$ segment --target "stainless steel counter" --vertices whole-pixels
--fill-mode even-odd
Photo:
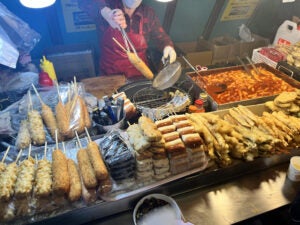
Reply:
[[[289,204],[300,190],[300,184],[291,181],[286,178],[286,172],[288,167],[288,163],[284,163],[273,167],[249,174],[243,175],[234,179],[210,186],[179,194],[174,197],[181,209],[186,219],[196,225],[227,225],[242,221],[280,207]],[[98,220],[88,223],[90,225],[100,225],[124,224],[129,225],[133,224],[132,217],[132,210],[119,214]],[[216,181],[219,177],[215,177]]]

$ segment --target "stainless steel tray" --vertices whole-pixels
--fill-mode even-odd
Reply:
[[[238,101],[221,104],[219,104],[214,100],[213,96],[209,95],[209,99],[211,103],[211,110],[213,111],[235,107],[239,105],[253,105],[263,103],[267,101],[273,100],[277,95],[268,96],[245,100]],[[300,82],[299,82],[280,71],[264,63],[258,63],[257,62],[256,67],[261,67],[267,70],[283,80],[292,86],[296,88],[300,88]],[[213,69],[205,71],[199,71],[199,75],[206,76],[211,75],[223,72],[238,70],[243,70],[243,66],[233,66],[231,67],[227,67],[223,68]],[[192,72],[188,72],[185,74],[191,78],[191,80],[197,76],[198,76],[196,73]]]

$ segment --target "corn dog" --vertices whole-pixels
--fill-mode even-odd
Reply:
[[[52,171],[51,162],[45,159],[42,159],[38,161],[38,165],[37,167],[35,180],[34,193],[36,197],[46,197],[50,195],[51,194],[52,186]]]
[[[42,118],[40,114],[37,110],[32,110],[28,112],[28,115],[29,129],[32,140],[32,143],[35,145],[41,145],[45,143],[46,137],[44,129],[43,124]]]
[[[13,162],[6,166],[6,167],[3,173],[0,174],[0,200],[4,201],[8,201],[12,196],[14,194],[14,190],[15,184],[17,177],[17,172],[18,168],[16,162]]]
[[[63,195],[69,192],[70,186],[70,177],[69,177],[67,161],[66,157],[62,151],[58,149],[57,149],[52,152],[52,162],[53,182],[53,191],[54,193],[59,195]]]
[[[53,112],[49,106],[43,103],[42,104],[42,118],[53,140],[55,140],[56,136],[55,135],[55,130],[57,130],[58,129],[56,119]],[[59,134],[58,136],[58,141],[62,140],[61,139],[61,137]]]
[[[61,101],[59,101],[55,108],[56,114],[56,118],[58,129],[61,135],[62,136],[66,136],[70,133],[70,129],[69,125],[70,123],[70,119],[67,113],[66,108]]]
[[[142,73],[142,75],[146,77],[147,79],[152,80],[154,76],[152,72],[142,59],[141,59],[134,53],[127,51],[127,55],[130,62],[134,65],[136,69]]]
[[[81,112],[83,116],[84,124],[84,125],[86,128],[90,128],[91,126],[91,121],[87,107],[85,103],[85,102],[82,97],[79,96],[79,99],[81,108]]]
[[[70,190],[68,194],[68,199],[72,202],[74,202],[80,199],[82,191],[80,176],[76,165],[74,161],[72,159],[68,159],[67,161],[68,165],[68,170],[70,178]]]
[[[87,149],[88,155],[92,165],[97,179],[99,180],[103,180],[107,179],[108,175],[108,172],[105,164],[100,153],[100,151],[98,145],[94,142],[92,141],[88,143]]]
[[[24,160],[19,166],[16,180],[14,193],[16,198],[20,199],[23,198],[30,196],[33,186],[34,177],[35,173],[35,164],[33,158],[29,157],[29,159]]]
[[[95,188],[97,185],[97,180],[91,163],[87,152],[85,149],[79,149],[77,153],[77,159],[79,167],[79,170],[84,184],[87,189]]]
[[[21,123],[16,140],[15,146],[19,149],[23,149],[28,148],[31,142],[31,138],[30,133],[28,127],[28,121],[26,120],[22,120]]]

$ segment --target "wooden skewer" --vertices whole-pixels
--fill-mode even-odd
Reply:
[[[30,157],[31,153],[31,149],[32,147],[30,143],[28,151],[28,160]]]
[[[17,162],[19,159],[23,150],[22,148],[19,152],[15,161],[17,164]]]
[[[60,95],[59,86],[57,82],[55,82],[55,84],[57,91],[59,101],[62,102],[62,100]]]
[[[89,142],[91,142],[92,141],[89,133],[87,128],[85,126],[85,131],[87,135],[88,141]]]
[[[8,153],[10,149],[10,147],[9,145],[1,161],[3,163],[5,159],[6,158]]]
[[[64,154],[66,154],[65,147],[65,143],[63,141],[62,144]]]
[[[77,131],[75,131],[75,136],[76,134],[77,141],[79,145],[80,149],[82,149],[82,147],[79,137],[77,133]]]
[[[46,159],[47,149],[47,142],[45,142],[44,153],[44,159]],[[57,133],[57,132],[56,131],[56,133]],[[57,135],[56,134],[56,136],[57,136]]]
[[[55,130],[55,135],[56,145],[56,149],[60,149],[58,147],[58,132],[59,131]]]
[[[117,41],[114,37],[112,38],[115,43],[126,53],[129,52]]]
[[[39,94],[36,88],[32,82],[32,86],[34,90],[34,91],[36,94],[41,104],[45,104],[44,103]]]
[[[29,104],[29,108],[32,112],[33,108],[33,105],[31,95],[29,89],[28,91]]]

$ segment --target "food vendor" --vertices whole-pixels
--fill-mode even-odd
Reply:
[[[157,16],[152,8],[143,4],[141,0],[112,0],[108,1],[102,0],[78,0],[78,4],[81,9],[88,13],[91,18],[94,19],[97,26],[99,38],[99,45],[101,49],[101,55],[99,64],[100,68],[100,75],[124,74],[128,78],[142,77],[142,75],[130,62],[125,52],[120,48],[113,39],[114,38],[120,43],[124,43],[120,28],[125,30],[128,36],[135,48],[139,57],[149,66],[149,61],[147,57],[147,51],[150,41],[153,41],[157,48],[162,54],[163,63],[168,57],[170,64],[176,60],[176,53],[173,46],[173,42],[163,29]]]

